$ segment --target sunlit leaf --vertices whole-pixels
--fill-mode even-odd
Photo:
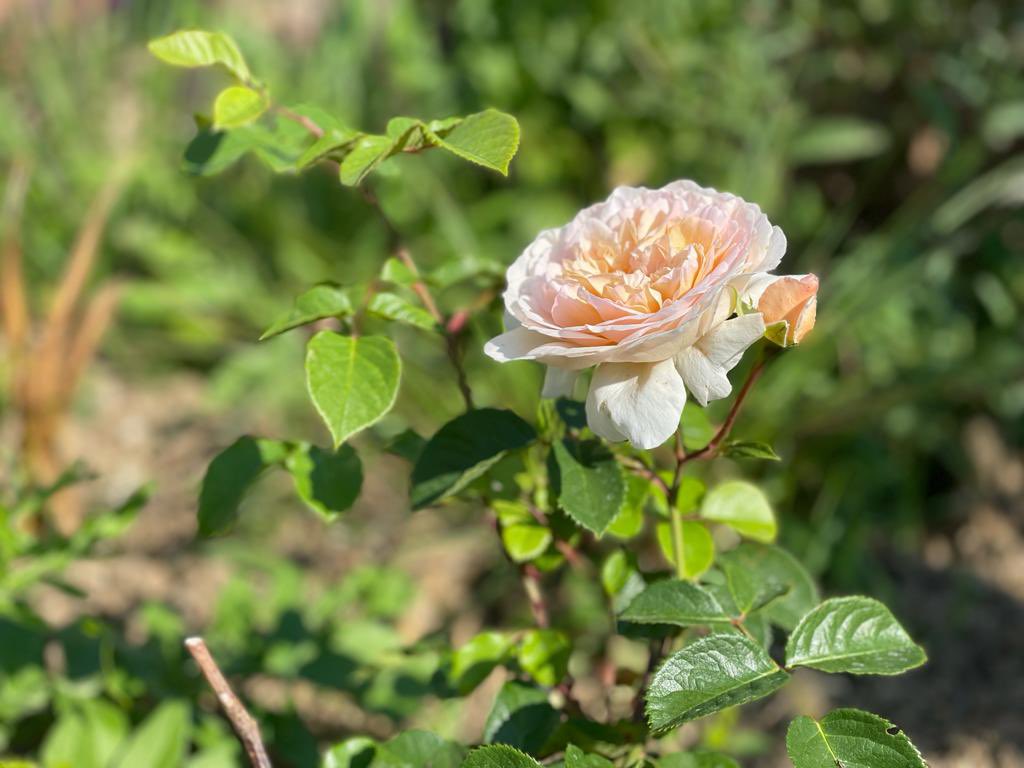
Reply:
[[[231,86],[221,91],[215,99],[213,110],[213,129],[219,131],[241,127],[254,121],[268,108],[269,102],[265,93],[253,89],[246,86]]]
[[[902,730],[878,715],[854,709],[839,709],[830,713],[819,721],[806,717],[799,717],[790,724],[786,738],[787,753],[796,768],[906,768],[928,768],[920,754]]]
[[[581,526],[599,535],[603,532],[620,511],[625,495],[625,483],[621,467],[612,454],[598,441],[587,441],[580,443],[569,441],[558,441],[552,447],[556,471],[553,478],[556,489],[559,506]]]
[[[710,490],[705,497],[699,513],[704,519],[727,524],[745,537],[764,542],[773,542],[777,532],[777,525],[771,505],[761,490],[751,483],[736,480],[723,483]]]
[[[200,67],[220,65],[241,82],[250,82],[252,77],[248,67],[237,45],[231,37],[223,33],[200,30],[183,30],[149,41],[148,48],[152,54],[166,63],[182,67]]]
[[[264,331],[259,340],[264,340],[300,326],[330,317],[344,317],[352,315],[353,309],[348,294],[336,284],[324,283],[313,287],[298,296],[295,300],[292,308],[289,313],[279,318]]]

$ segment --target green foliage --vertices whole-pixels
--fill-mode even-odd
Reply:
[[[753,542],[743,542],[736,548],[721,556],[720,561],[725,570],[730,594],[737,607],[744,604],[751,605],[759,601],[758,592],[762,595],[777,593],[776,597],[765,604],[761,612],[775,624],[788,631],[792,631],[803,616],[818,604],[819,598],[817,586],[804,567],[790,554],[779,547]]]
[[[918,751],[902,731],[884,718],[855,709],[838,709],[818,721],[806,716],[798,718],[790,724],[786,739],[787,750],[795,768],[835,768],[840,765],[852,767],[862,766],[876,768],[926,768],[926,764]]]
[[[683,554],[682,575],[690,579],[695,579],[707,571],[714,562],[716,553],[712,536],[706,526],[699,521],[685,520],[681,522],[683,537]],[[675,551],[671,523],[657,523],[656,536],[663,555],[670,564],[675,565]]]
[[[407,324],[421,329],[435,332],[439,330],[437,321],[427,311],[396,294],[384,292],[375,294],[367,307],[368,311],[383,318]]]
[[[517,659],[521,669],[541,685],[554,686],[565,676],[572,648],[569,638],[561,631],[549,629],[533,629],[525,633],[518,646]]]
[[[305,365],[308,392],[315,406],[331,433],[336,448],[353,435],[374,424],[391,409],[397,395],[401,371],[401,362],[394,344],[390,339],[378,336],[348,337],[329,331],[320,331],[309,341]]]
[[[492,744],[504,744],[532,754],[541,753],[560,722],[560,713],[548,702],[548,693],[543,689],[515,681],[511,681],[504,684],[497,696],[485,722],[483,734],[484,742]]]
[[[455,651],[452,656],[451,667],[451,680],[456,689],[464,695],[472,691],[499,665],[507,660],[513,647],[513,642],[506,633],[489,631],[480,633]]]
[[[663,732],[695,719],[769,695],[787,683],[789,675],[778,666],[761,646],[742,634],[717,633],[695,641],[669,657],[655,673],[645,695],[647,719],[653,731]]]
[[[761,542],[770,542],[774,540],[777,532],[777,525],[772,508],[764,494],[756,485],[743,481],[728,481],[711,489],[704,498],[700,511],[701,517],[707,520],[727,524],[742,535]]]
[[[552,446],[554,465],[552,484],[556,492],[559,506],[578,524],[598,535],[602,534],[621,511],[625,495],[625,484],[621,468],[613,455],[597,441],[587,441],[580,443],[561,441]]]
[[[202,67],[219,65],[235,78],[243,83],[251,81],[251,73],[235,41],[226,34],[199,30],[183,30],[150,41],[149,49],[152,54],[166,63],[181,67]]]
[[[457,493],[483,474],[508,453],[529,445],[536,437],[533,427],[510,411],[489,408],[470,411],[445,424],[425,445],[412,471],[410,497],[413,509],[423,508]]]
[[[786,666],[805,666],[828,672],[847,672],[857,674],[898,674],[924,664],[927,658],[923,649],[912,641],[908,634],[886,607],[878,601],[865,597],[845,597],[826,600],[806,615],[791,634],[786,649]]]
[[[265,93],[246,86],[231,86],[221,91],[216,98],[213,107],[213,130],[222,131],[242,127],[251,123],[262,115],[268,107],[268,100]]]
[[[629,605],[621,614],[620,619],[638,623],[648,623],[671,624],[679,626],[719,625],[728,624],[730,619],[722,607],[711,593],[696,584],[672,579],[667,579],[649,584]]]
[[[463,764],[463,768],[536,768],[540,765],[535,759],[512,747],[505,745],[489,745],[480,747],[471,751]]]
[[[347,293],[336,284],[324,283],[313,287],[296,297],[293,307],[288,314],[281,317],[268,327],[260,336],[260,340],[264,340],[301,326],[332,317],[344,318],[353,314],[353,307]]]

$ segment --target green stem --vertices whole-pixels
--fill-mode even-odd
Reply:
[[[684,557],[684,544],[683,517],[681,512],[677,508],[673,500],[670,512],[673,552],[677,576],[681,580],[687,579]]]

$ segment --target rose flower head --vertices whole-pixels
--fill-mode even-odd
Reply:
[[[813,274],[796,278],[771,275],[786,250],[785,236],[754,204],[683,179],[656,190],[619,186],[606,201],[581,210],[568,225],[540,233],[508,269],[505,302],[507,331],[488,342],[485,352],[497,361],[534,360],[547,365],[543,396],[571,396],[578,371],[595,365],[586,404],[588,424],[595,433],[611,441],[629,440],[636,448],[650,449],[663,443],[676,432],[688,391],[702,406],[731,392],[728,374],[748,347],[765,335],[766,323],[783,333],[772,340],[795,344],[813,327],[817,281]]]

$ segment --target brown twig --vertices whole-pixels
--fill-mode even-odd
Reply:
[[[710,442],[701,450],[688,454],[682,454],[677,463],[677,472],[679,472],[682,464],[695,460],[715,458],[722,444],[728,437],[743,405],[753,386],[760,377],[772,352],[766,349],[764,354],[755,361],[748,374],[729,411],[725,420]]]
[[[324,130],[313,120],[303,115],[301,115],[286,107],[278,105],[273,108],[282,116],[295,122],[300,125],[317,138],[321,138],[324,134]]]
[[[258,724],[231,688],[209,651],[202,637],[190,637],[185,640],[185,646],[196,662],[204,676],[216,694],[220,705],[248,756],[253,768],[273,768],[263,743]]]
[[[23,208],[30,177],[28,163],[17,159],[12,165],[7,182],[0,218],[0,234],[3,238],[0,247],[0,309],[2,313],[3,328],[7,341],[9,354],[19,353],[26,340],[30,322],[26,292],[22,268],[21,225]]]
[[[550,627],[549,612],[540,585],[540,574],[535,565],[527,563],[521,566],[521,572],[523,584],[535,622],[539,628],[544,629]]]

